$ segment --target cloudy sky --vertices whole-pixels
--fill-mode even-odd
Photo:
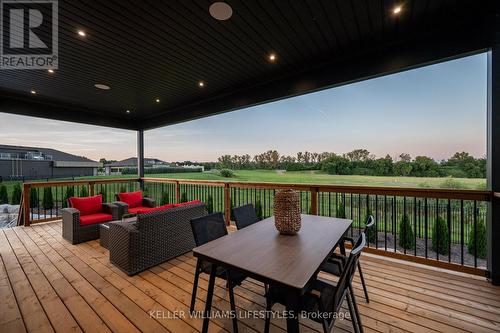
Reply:
[[[396,156],[405,151],[413,156],[427,155],[439,160],[448,157],[457,151],[466,151],[476,156],[483,156],[486,152],[486,56],[483,54],[327,90],[185,123],[148,131],[145,135],[146,155],[169,161],[211,161],[223,154],[254,154],[271,149],[276,149],[283,154],[294,154],[299,151],[329,151],[341,153],[357,148],[365,148],[378,156]],[[0,113],[0,143],[54,148],[97,160],[102,157],[109,159],[122,159],[136,155],[135,132]]]

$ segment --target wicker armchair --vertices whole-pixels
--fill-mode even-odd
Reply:
[[[192,205],[151,212],[138,215],[135,222],[110,222],[109,241],[110,261],[130,276],[151,267],[190,251],[196,246],[191,229],[190,220],[208,214],[204,204],[194,204]]]
[[[122,215],[125,214],[130,213],[134,214],[138,212],[140,210],[147,210],[147,208],[152,208],[156,207],[156,203],[154,199],[149,198],[145,197],[142,198],[142,203],[140,207],[136,207],[130,208],[128,204],[122,201],[120,201],[119,194],[116,194],[115,199],[116,201],[112,203],[119,207],[120,211]]]
[[[99,223],[87,224],[88,225],[81,224],[80,211],[73,207],[69,208],[65,208],[61,209],[62,221],[62,237],[72,244],[76,244],[99,238]],[[117,220],[121,218],[118,207],[116,205],[109,203],[102,203],[102,209],[103,213],[112,215],[112,220]],[[110,221],[102,221],[106,223]]]

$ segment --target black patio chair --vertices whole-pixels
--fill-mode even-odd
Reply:
[[[196,246],[200,246],[218,238],[222,237],[228,234],[225,223],[223,214],[219,212],[194,219],[191,220],[191,225]],[[233,287],[241,284],[241,282],[247,277],[240,273],[231,271],[219,266],[216,268],[216,277],[226,280],[227,282],[226,286],[229,292],[231,309],[235,315],[236,313]],[[211,263],[198,259],[196,265],[190,309],[191,313],[193,313],[195,305],[198,282],[200,273],[210,274],[212,267]],[[238,332],[237,321],[236,314],[233,318],[233,332]]]
[[[360,254],[366,243],[366,234],[363,232],[348,256],[345,265],[341,264],[342,268],[342,272],[336,285],[330,281],[318,278],[312,283],[311,289],[302,296],[299,302],[299,312],[305,311],[310,314],[311,319],[322,324],[324,333],[330,332],[341,309],[343,301],[347,300],[349,310],[354,330],[355,333],[363,332],[363,329],[352,286],[352,282]],[[269,332],[270,320],[270,313],[273,305],[279,303],[286,306],[287,290],[275,285],[270,284],[266,299],[266,310],[265,332]]]
[[[236,207],[232,209],[232,215],[235,221],[236,226],[238,230],[242,229],[255,223],[259,221],[259,220],[256,214],[254,206],[251,204],[247,204],[242,206]]]
[[[340,276],[341,272],[341,266],[339,263],[345,264],[346,259],[345,242],[349,242],[353,248],[355,244],[355,239],[350,237],[344,236],[340,246],[341,255],[335,254],[327,261],[321,270],[336,276]],[[365,297],[367,303],[369,303],[369,297],[362,270],[360,262],[358,261],[357,265]],[[368,234],[375,223],[374,217],[370,215],[367,219],[363,233]]]

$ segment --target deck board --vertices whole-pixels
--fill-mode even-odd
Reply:
[[[188,317],[174,319],[150,316],[152,310],[163,314],[188,313],[196,260],[190,252],[131,277],[109,263],[107,250],[99,246],[98,240],[74,246],[61,238],[61,222],[50,222],[26,227],[18,227],[0,231],[0,296],[3,302],[0,314],[0,332],[140,332],[200,332],[203,319]],[[365,303],[358,275],[353,281],[365,332],[500,332],[500,289],[477,277],[365,254],[361,260],[371,299],[370,303]],[[263,286],[260,282],[249,279],[235,289],[237,310],[256,311],[264,310]],[[228,295],[223,281],[217,281],[214,293],[213,309],[229,311]],[[239,319],[240,332],[262,332],[265,322],[258,318]],[[209,277],[201,274],[195,309],[203,311]],[[227,318],[215,318],[210,325],[210,333],[231,332],[231,320]],[[308,320],[300,320],[301,332],[321,332],[321,325]],[[286,320],[272,319],[271,332],[286,332]],[[352,326],[348,319],[336,323],[336,332],[352,332]],[[336,279],[325,274],[324,278]]]

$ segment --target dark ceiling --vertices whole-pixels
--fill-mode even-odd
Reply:
[[[321,0],[226,0],[233,10],[233,16],[228,21],[218,21],[211,17],[208,9],[213,1],[194,0],[160,1],[147,0],[65,1],[59,0],[59,68],[51,75],[45,70],[0,70],[0,111],[132,129],[147,129],[228,111],[251,105],[402,70],[487,49],[493,41],[494,1],[462,0]],[[112,88],[108,91],[97,90],[94,83],[104,83]],[[268,60],[269,53],[275,53],[278,59],[273,63]],[[402,12],[395,16],[392,11],[399,4]],[[87,33],[85,38],[76,33],[81,28]],[[202,88],[197,85],[200,80],[206,85]],[[29,94],[36,89],[37,95]]]

